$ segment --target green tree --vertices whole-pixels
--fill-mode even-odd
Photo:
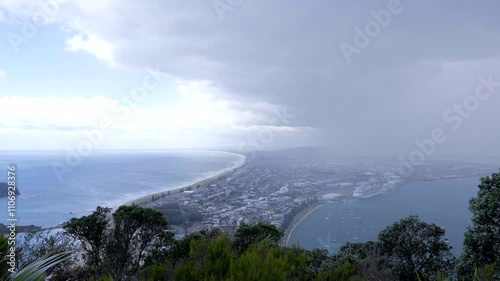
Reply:
[[[150,266],[140,271],[138,275],[138,279],[141,281],[147,281],[151,280],[158,281],[167,281],[172,280],[174,268],[171,261],[167,260],[164,261]]]
[[[242,254],[240,258],[231,264],[231,270],[230,268],[231,276],[231,280],[239,280],[256,281],[260,280],[260,275],[262,268],[262,261],[259,254],[254,250],[249,250]]]
[[[8,243],[8,239],[4,237],[4,233],[0,233],[0,253],[1,257],[0,262],[0,278],[4,278],[6,277],[10,274],[8,270],[8,265],[7,263],[8,261],[6,256],[8,251],[9,246]]]
[[[253,244],[267,239],[276,245],[283,236],[283,232],[281,231],[275,226],[271,224],[266,224],[262,222],[258,222],[257,224],[250,225],[242,223],[237,230],[234,239],[234,246],[238,253],[243,253],[249,246]]]
[[[286,280],[287,277],[286,264],[282,257],[275,255],[274,251],[270,250],[267,255],[264,261],[261,271],[262,275],[260,280],[273,281]]]
[[[329,250],[316,248],[311,251],[307,251],[307,252],[311,259],[310,262],[309,267],[311,270],[313,274],[315,274],[319,272],[325,268],[326,267],[331,265],[331,261],[332,261],[331,257],[328,252],[328,251]]]
[[[230,249],[228,239],[226,235],[222,235],[213,242],[209,246],[207,250],[207,260],[208,262],[206,271],[208,271],[206,275],[212,279],[217,280],[225,280],[229,276],[229,272],[231,263],[233,256]]]
[[[454,263],[454,258],[450,252],[451,247],[444,240],[445,230],[433,224],[428,224],[419,220],[417,216],[409,216],[389,226],[379,233],[379,245],[382,255],[386,255],[388,264],[392,269],[395,276],[398,280],[417,281],[419,276],[425,279],[435,275],[439,271],[449,273]]]
[[[347,260],[350,264],[354,264],[358,263],[368,257],[369,253],[378,247],[378,243],[370,241],[365,243],[347,243],[341,247],[337,253],[332,257],[336,265],[340,265],[345,263]]]
[[[202,279],[198,279],[196,276],[194,265],[192,261],[187,262],[187,263],[180,265],[175,268],[173,280],[178,281],[193,281],[204,280]]]
[[[313,255],[309,252],[299,247],[295,246],[285,250],[284,260],[286,268],[287,276],[287,280],[295,280],[299,281],[304,280],[311,280],[313,276],[312,264],[313,262]]]
[[[465,233],[464,246],[464,251],[461,257],[458,271],[459,275],[471,278],[475,268],[485,268],[492,265],[500,265],[500,173],[493,173],[492,175],[480,179],[479,190],[476,197],[472,198],[469,202],[470,204],[469,209],[473,212],[472,224]],[[500,268],[496,266],[496,278],[500,278]]]
[[[231,280],[237,281],[238,280],[259,281],[263,280],[268,281],[273,281],[286,280],[287,276],[286,268],[286,264],[281,254],[281,250],[276,248],[266,248],[259,244],[257,247],[253,246],[249,247],[241,256],[240,258],[232,263],[230,271]]]
[[[76,238],[81,241],[85,259],[90,268],[94,280],[97,280],[99,275],[99,270],[101,267],[102,258],[104,253],[104,248],[106,244],[106,232],[109,221],[109,214],[111,210],[110,208],[105,208],[98,206],[94,212],[90,215],[79,218],[73,218],[64,225],[65,231]]]
[[[346,261],[341,264],[340,264],[333,270],[333,274],[334,280],[352,280],[354,276],[355,276],[357,272],[355,268],[352,264],[347,261]]]
[[[145,260],[153,247],[159,246],[160,242],[159,238],[165,233],[168,225],[167,221],[161,213],[152,209],[135,206],[121,206],[113,215],[114,228],[111,232],[111,239],[106,248],[107,258],[107,267],[113,277],[118,280],[122,279],[137,272],[140,266]]]
[[[342,246],[337,254],[333,256],[335,270],[339,267],[347,269],[346,262],[351,265],[356,269],[357,274],[368,280],[390,280],[392,276],[392,272],[389,266],[386,262],[386,257],[382,255],[378,242],[369,241],[364,243],[348,243]]]

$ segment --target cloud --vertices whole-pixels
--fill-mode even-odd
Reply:
[[[267,125],[269,114],[261,114],[266,108],[285,107],[295,116],[286,126],[293,128],[324,128],[327,132],[325,141],[336,147],[345,147],[355,153],[401,153],[412,147],[414,138],[423,137],[434,127],[440,125],[442,112],[473,89],[478,75],[500,74],[498,66],[500,35],[500,20],[494,11],[500,4],[489,0],[487,5],[479,5],[466,1],[401,1],[404,8],[401,15],[394,15],[389,26],[384,28],[361,53],[353,55],[353,63],[347,64],[338,44],[353,41],[356,35],[354,28],[362,28],[373,19],[370,12],[385,9],[388,1],[380,0],[362,4],[346,1],[320,0],[311,5],[283,0],[260,2],[246,0],[224,15],[222,22],[210,1],[157,0],[147,1],[85,1],[63,0],[57,18],[57,23],[67,28],[66,51],[90,53],[111,67],[137,69],[159,65],[160,69],[174,79],[190,103],[174,106],[170,115],[184,120],[183,126],[193,130],[212,129],[216,131],[223,127],[244,128]],[[499,133],[484,131],[483,121],[498,119],[498,113],[483,108],[468,127],[464,127],[457,137],[464,144],[454,147],[455,151],[467,151],[472,132],[483,138],[500,140]],[[37,5],[21,0],[10,10],[35,9]],[[7,2],[0,0],[0,6],[9,9]],[[148,112],[160,118],[164,113]],[[493,145],[483,150],[496,149]]]
[[[112,142],[109,147],[113,147],[120,142],[131,144],[139,139],[148,141],[144,148],[164,148],[193,146],[198,147],[229,145],[236,146],[263,131],[272,132],[274,140],[274,145],[284,145],[288,143],[286,136],[299,137],[294,143],[301,143],[300,139],[316,133],[314,128],[302,127],[289,127],[283,122],[271,122],[274,117],[279,116],[281,108],[270,104],[255,104],[252,111],[240,111],[230,108],[231,102],[214,98],[207,92],[210,86],[206,84],[194,84],[187,83],[178,87],[182,97],[180,101],[171,105],[161,105],[153,108],[145,107],[129,108],[131,114],[123,115],[123,103],[120,110],[116,111],[119,101],[100,96],[89,98],[78,97],[74,98],[51,97],[43,98],[0,97],[0,108],[2,108],[2,124],[0,124],[0,132],[4,133],[13,132],[19,133],[28,131],[38,135],[42,133],[49,135],[55,134],[59,135],[58,142],[66,141],[66,145],[70,145],[76,136],[83,136],[90,131],[100,130],[100,125],[103,120],[111,120],[112,128],[105,131],[108,140]],[[204,97],[193,96],[193,92],[203,92],[207,93]]]
[[[108,43],[104,41],[94,34],[79,34],[75,35],[66,41],[67,46],[66,46],[65,50],[74,52],[83,51],[93,55],[111,67],[115,66],[114,65],[112,46]]]
[[[6,78],[6,74],[4,70],[0,68],[0,79],[2,79]]]

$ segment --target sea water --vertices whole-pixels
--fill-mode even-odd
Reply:
[[[17,225],[27,225],[32,224],[44,227],[55,226],[65,222],[71,218],[90,214],[98,206],[115,208],[124,203],[137,198],[160,191],[172,189],[187,185],[212,176],[241,163],[245,159],[242,155],[224,152],[191,150],[170,151],[126,151],[104,152],[95,153],[87,157],[83,157],[81,163],[77,165],[67,165],[66,158],[68,154],[60,152],[0,152],[0,181],[7,181],[7,167],[12,164],[16,165],[17,186],[21,193],[16,199],[16,211]],[[7,225],[7,198],[0,198],[0,222]],[[62,171],[53,169],[60,164],[68,169],[60,178],[56,175]]]

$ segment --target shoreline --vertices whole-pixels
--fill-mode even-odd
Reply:
[[[187,185],[178,187],[149,194],[126,202],[119,205],[118,207],[123,206],[132,205],[136,205],[141,206],[153,202],[153,197],[157,197],[159,198],[172,195],[181,193],[187,190],[194,191],[202,187],[205,187],[209,185],[222,177],[226,176],[240,168],[246,163],[247,159],[245,155],[237,153],[233,153],[243,156],[243,160],[239,163],[230,168],[226,169],[215,174],[209,177],[195,182]]]
[[[320,207],[324,205],[325,204],[317,204],[319,205],[312,206],[309,208],[300,213],[295,216],[294,220],[293,227],[289,228],[290,229],[285,230],[285,234],[288,233],[286,240],[284,242],[284,246],[287,247],[288,247],[289,241],[294,230],[298,224],[299,224],[308,216],[314,211]]]

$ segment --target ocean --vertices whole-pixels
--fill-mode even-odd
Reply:
[[[17,225],[28,225],[32,224],[44,227],[51,227],[65,222],[74,217],[79,217],[90,214],[98,206],[116,208],[126,202],[153,193],[173,189],[194,183],[240,164],[245,159],[242,155],[224,152],[192,150],[172,150],[170,151],[132,151],[99,152],[84,158],[82,162],[71,171],[63,175],[60,180],[54,171],[53,162],[65,164],[66,154],[62,152],[0,152],[0,181],[7,181],[7,167],[12,164],[16,165],[17,186],[21,193],[16,200],[16,209]],[[7,225],[7,198],[0,198],[0,222]]]
[[[463,234],[471,223],[472,214],[469,210],[469,199],[476,196],[478,189],[479,177],[408,183],[391,192],[362,200],[355,200],[350,203],[338,202],[323,205],[311,213],[298,224],[291,235],[288,246],[298,244],[307,249],[318,248],[328,249],[331,254],[337,252],[341,246],[348,242],[364,242],[377,239],[377,234],[387,226],[409,215],[418,215],[420,219],[428,223],[433,223],[444,228],[449,242],[453,248],[451,252],[457,255],[462,253]]]

